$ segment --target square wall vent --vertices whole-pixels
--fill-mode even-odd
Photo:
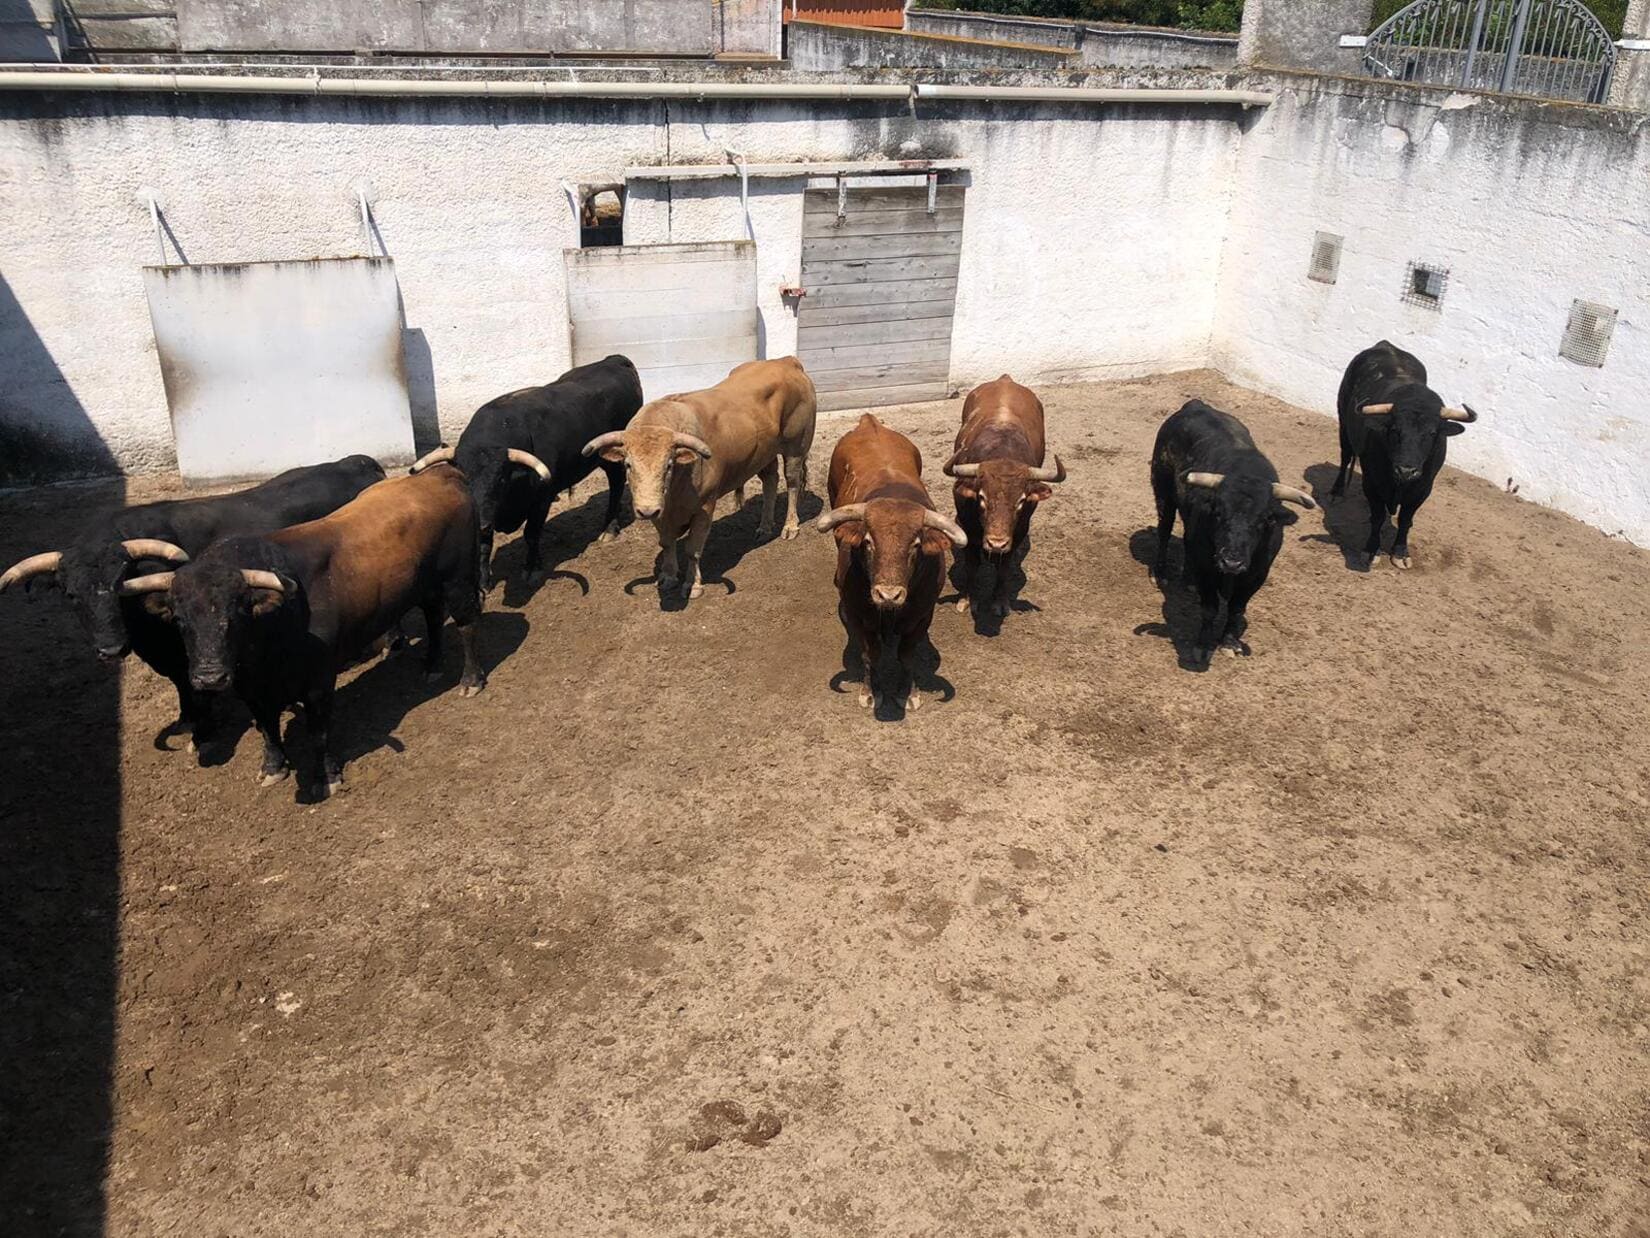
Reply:
[[[1319,231],[1315,236],[1307,278],[1325,284],[1336,284],[1344,237]]]
[[[1601,368],[1605,363],[1617,318],[1618,310],[1600,304],[1577,300],[1573,302],[1560,350],[1560,355],[1580,365]]]
[[[1445,294],[1449,273],[1448,269],[1413,263],[1407,265],[1402,298],[1407,303],[1431,309],[1439,309]]]

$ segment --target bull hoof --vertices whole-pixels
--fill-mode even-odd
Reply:
[[[959,598],[956,604],[956,610],[960,613],[968,613],[971,605],[970,600],[966,595]]]
[[[264,772],[260,777],[258,785],[262,788],[272,787],[288,779],[291,772],[289,768],[283,767],[279,772]]]
[[[620,534],[620,530],[617,522],[607,526],[601,533],[596,540],[598,544],[611,542],[618,540]]]
[[[877,694],[868,689],[860,691],[858,698],[858,703],[863,708],[870,708],[875,706],[880,703]]]
[[[1390,561],[1393,567],[1400,570],[1408,570],[1412,568],[1412,560],[1407,554],[1400,556],[1395,554],[1390,557]]]
[[[922,697],[913,689],[904,699],[902,703],[902,708],[907,712],[916,712],[922,707]]]
[[[1220,651],[1233,658],[1250,656],[1251,651],[1248,645],[1240,639],[1233,637],[1228,637],[1222,641],[1219,647]]]
[[[1354,571],[1367,572],[1372,570],[1374,566],[1374,561],[1372,556],[1366,553],[1358,553],[1351,556],[1351,566]]]
[[[799,526],[794,522],[788,522],[782,529],[779,537],[783,540],[791,540],[795,538],[799,535]]]
[[[767,523],[761,523],[757,528],[755,532],[755,537],[758,542],[773,535],[773,528],[771,524]]]
[[[703,587],[702,583],[696,582],[689,586],[686,592],[687,598],[691,600],[700,598],[703,593]]]
[[[485,686],[485,679],[479,682],[460,683],[457,694],[462,698],[471,698],[480,694]]]
[[[347,788],[344,778],[340,775],[325,782],[320,788],[320,799],[329,799],[335,795],[343,793]]]

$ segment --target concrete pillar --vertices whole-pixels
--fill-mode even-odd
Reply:
[[[1358,72],[1362,53],[1356,49],[1343,49],[1339,46],[1341,34],[1365,35],[1369,32],[1375,0],[1246,0],[1238,51],[1239,65],[1246,67],[1271,67],[1353,75]]]
[[[1641,112],[1650,111],[1650,0],[1630,0],[1609,99],[1610,106]]]

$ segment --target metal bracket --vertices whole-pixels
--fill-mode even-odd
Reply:
[[[938,176],[936,172],[930,171],[927,175],[927,213],[931,216],[936,215],[937,195],[937,184]]]
[[[838,175],[837,180],[838,199],[837,218],[840,220],[846,217],[847,194],[848,188],[845,177]]]

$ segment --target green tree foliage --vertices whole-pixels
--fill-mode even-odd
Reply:
[[[1628,0],[1585,0],[1587,5],[1602,22],[1613,38],[1620,38],[1624,24]],[[1378,25],[1388,19],[1408,4],[1411,0],[1376,0],[1373,24]]]
[[[950,9],[1049,18],[1060,18],[1102,22],[1112,22],[1217,31],[1236,31],[1241,23],[1243,0],[920,0],[918,7],[933,9]]]
[[[987,12],[1038,17],[1117,22],[1216,31],[1236,31],[1241,23],[1243,0],[919,0],[919,7]],[[1613,37],[1620,37],[1629,0],[1585,0]],[[1374,22],[1380,24],[1406,5],[1410,0],[1376,0]]]

